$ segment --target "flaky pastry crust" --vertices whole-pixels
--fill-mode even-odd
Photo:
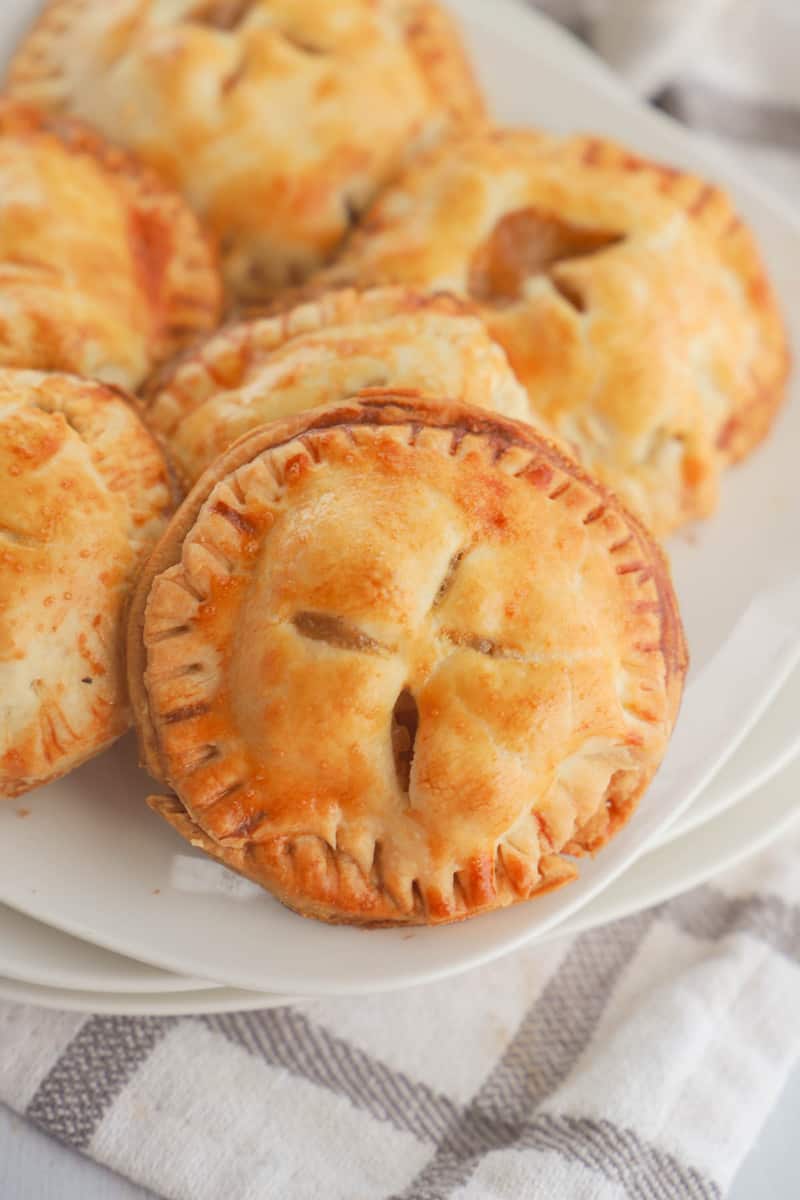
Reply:
[[[173,791],[150,802],[182,835],[307,917],[361,924],[446,923],[531,897],[576,875],[570,856],[596,851],[627,820],[661,760],[675,720],[686,667],[685,645],[667,567],[651,536],[612,496],[530,427],[462,405],[373,389],[342,403],[276,422],[246,435],[204,475],[179,510],[146,566],[132,601],[128,648],[129,680],[145,765]]]
[[[429,0],[233,0],[51,0],[13,59],[7,82],[10,93],[47,108],[72,113],[97,124],[109,138],[132,149],[183,190],[220,239],[228,283],[239,296],[264,296],[299,280],[329,258],[366,204],[418,149],[483,118],[483,106],[453,20]]]
[[[430,154],[380,197],[323,281],[329,285],[394,283],[452,291],[475,301],[528,391],[531,407],[660,535],[714,511],[722,468],[749,452],[768,430],[782,398],[789,363],[785,330],[753,238],[720,189],[687,173],[650,162],[609,141],[583,136],[562,138],[518,129],[480,133]]]
[[[155,366],[217,323],[221,306],[221,281],[212,251],[192,212],[178,194],[162,184],[155,175],[75,121],[41,113],[23,104],[0,100],[0,366],[72,372],[130,388],[138,386]]]
[[[158,446],[121,395],[108,386],[63,375],[0,369],[0,796],[15,796],[66,773],[118,737],[130,724],[123,664],[123,612],[136,571],[163,528],[172,502],[166,468]]]
[[[480,319],[463,303],[448,295],[424,296],[404,288],[384,288],[360,293],[351,289],[332,292],[276,315],[231,324],[198,345],[154,379],[143,398],[146,422],[164,442],[181,481],[188,489],[211,463],[238,438],[259,425],[350,396],[363,387],[409,388],[481,406],[523,420],[528,412],[527,396],[509,365],[504,351],[492,341]]]

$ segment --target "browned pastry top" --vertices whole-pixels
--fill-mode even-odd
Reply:
[[[176,793],[152,802],[185,836],[306,915],[354,923],[434,923],[453,920],[529,897],[572,878],[575,869],[562,855],[598,849],[628,817],[662,758],[676,717],[686,664],[683,636],[665,561],[652,539],[613,497],[532,429],[471,407],[373,389],[342,403],[274,423],[245,436],[207,472],[179,510],[144,572],[132,605],[129,647],[130,685],[148,767]]]
[[[500,130],[474,134],[428,155],[381,195],[325,279],[328,284],[394,284],[452,291],[475,302],[527,389],[531,408],[660,535],[714,510],[723,466],[749,451],[769,427],[783,394],[789,359],[784,326],[751,233],[720,189],[687,173],[646,160],[609,141],[587,136],[558,137],[533,131]]]
[[[164,525],[172,501],[165,464],[157,446],[123,398],[111,387],[63,375],[0,369],[0,795],[15,795],[63,774],[108,744],[130,725],[123,665],[123,617],[133,578]]]
[[[185,201],[144,168],[75,121],[39,113],[25,105],[0,100],[0,366],[74,372],[130,388],[138,387],[155,365],[216,324],[221,307],[221,284],[213,253]]]
[[[379,188],[421,148],[437,142],[447,131],[471,126],[483,118],[483,105],[453,20],[432,0],[155,0],[51,0],[13,61],[7,83],[12,94],[47,108],[72,113],[97,124],[110,139],[132,149],[183,190],[220,239],[228,283],[241,295],[260,296],[297,281],[327,259]]]
[[[144,400],[147,424],[163,439],[182,482],[190,487],[213,460],[243,434],[261,424],[332,401],[345,399],[363,387],[408,387],[482,406],[522,420],[528,415],[527,398],[502,349],[492,341],[479,317],[466,305],[449,295],[425,296],[404,288],[380,288],[363,292],[348,290],[329,292],[277,314],[230,324],[200,343],[153,379]]]

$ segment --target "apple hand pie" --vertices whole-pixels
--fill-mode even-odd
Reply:
[[[240,295],[262,297],[303,278],[329,258],[375,193],[422,147],[431,145],[452,129],[465,128],[483,119],[484,108],[454,24],[439,4],[425,0],[144,0],[51,0],[13,61],[7,83],[10,93],[48,109],[71,113],[97,124],[110,139],[133,150],[182,189],[220,239],[228,284]]]
[[[143,572],[132,602],[128,646],[129,684],[147,767],[171,792],[150,802],[188,841],[262,885],[300,914],[359,924],[441,924],[530,898],[574,878],[573,856],[598,850],[628,819],[662,759],[676,718],[686,666],[685,644],[666,564],[655,542],[618,501],[533,429],[482,410],[404,393],[371,392],[254,430],[218,459],[179,509]]]
[[[404,289],[390,288],[359,293],[351,290],[329,293],[275,316],[233,324],[210,337],[157,377],[144,398],[147,423],[167,445],[171,461],[187,490],[213,460],[243,434],[262,424],[335,400],[343,400],[365,387],[409,388],[470,403],[525,420],[528,410],[526,393],[517,380],[502,349],[492,341],[480,319],[455,298],[444,295],[424,297]]]
[[[430,154],[380,197],[324,279],[329,285],[398,283],[431,289],[449,289],[476,302],[528,391],[531,408],[660,535],[714,511],[722,468],[749,452],[769,428],[783,395],[788,366],[786,334],[753,238],[721,190],[691,175],[649,162],[608,141],[582,136],[563,138],[534,132],[502,130],[477,134]]]
[[[97,378],[132,389],[140,384],[155,365],[216,324],[221,306],[221,283],[211,250],[187,204],[149,172],[74,121],[42,115],[24,105],[0,101],[0,366],[64,371]]]
[[[134,575],[163,527],[172,502],[166,467],[157,445],[126,402],[113,388],[69,376],[0,369],[0,744],[0,796],[14,796],[59,777],[108,745],[130,725],[123,665],[123,614]]]

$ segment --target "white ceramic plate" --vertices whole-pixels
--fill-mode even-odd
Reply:
[[[224,987],[175,992],[130,993],[64,989],[31,984],[0,976],[0,1000],[51,1009],[100,1014],[114,1014],[130,1016],[176,1016],[220,1012],[263,1010],[301,1002],[301,997],[264,994]]]
[[[666,763],[632,823],[594,862],[582,865],[581,880],[553,896],[447,929],[362,931],[303,922],[265,896],[186,850],[142,803],[147,786],[124,747],[25,800],[31,816],[18,821],[13,805],[0,808],[0,901],[85,939],[176,972],[258,990],[322,994],[376,992],[439,978],[492,959],[544,933],[599,893],[683,812],[762,713],[800,654],[800,557],[795,514],[800,508],[800,475],[793,460],[800,435],[800,404],[785,410],[778,435],[727,480],[721,516],[703,526],[693,543],[679,542],[673,549],[674,569],[694,662],[681,720]],[[463,17],[495,109],[501,118],[567,129],[583,126],[617,136],[648,153],[713,174],[728,184],[759,236],[787,311],[800,333],[800,226],[784,208],[668,120],[639,106],[597,61],[558,29],[508,0],[460,0],[454,6]],[[12,22],[24,3],[2,12]]]
[[[168,972],[106,950],[35,920],[16,910],[0,905],[0,977],[25,983],[53,988],[99,992],[140,993],[193,991],[214,985]]]
[[[599,897],[553,931],[550,936],[572,935],[626,916],[673,897],[731,867],[788,833],[800,819],[800,763],[794,763],[757,793],[708,822],[698,833],[691,833],[642,857]],[[0,999],[52,1008],[134,1015],[187,1015],[204,1012],[242,1011],[274,1007],[290,1002],[289,998],[224,987],[167,993],[163,991],[122,993],[45,987],[0,977]]]
[[[795,670],[744,742],[679,819],[660,836],[657,843],[659,847],[704,824],[765,784],[800,756],[800,670]]]
[[[0,906],[0,976],[30,984],[80,991],[148,994],[198,990],[211,986],[194,979],[180,976],[97,947],[32,919],[15,910]],[[755,728],[717,776],[659,842],[659,846],[679,838],[729,808],[766,783],[800,754],[800,671],[795,671]],[[578,918],[590,919],[609,894],[619,895],[635,866],[628,869],[605,894],[590,903]],[[646,890],[637,893],[640,905],[647,903]]]

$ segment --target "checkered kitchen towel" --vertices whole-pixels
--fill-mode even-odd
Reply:
[[[450,982],[374,999],[338,999],[252,1014],[175,1019],[89,1018],[0,1005],[0,1099],[55,1136],[160,1194],[178,1200],[386,1200],[500,1200],[707,1200],[723,1196],[800,1052],[800,841],[797,835],[769,854],[667,905],[592,933],[545,944]],[[549,0],[540,6],[577,27],[640,91],[715,136],[744,135],[736,150],[758,172],[797,200],[800,194],[800,4],[788,0]]]

